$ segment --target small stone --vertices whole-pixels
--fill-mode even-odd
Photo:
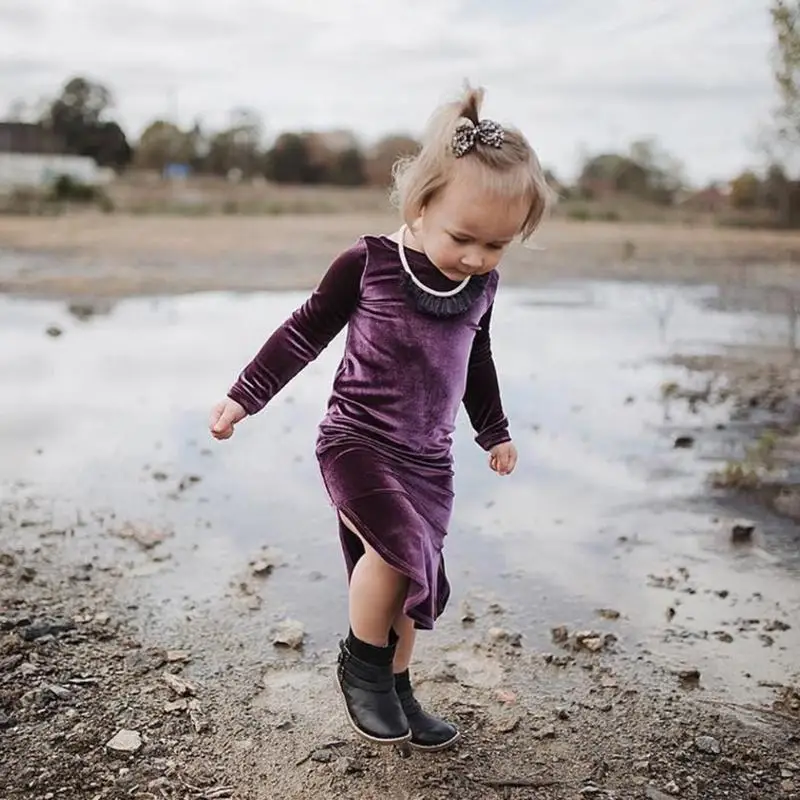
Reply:
[[[56,338],[61,336],[63,332],[58,326],[52,325],[47,328],[46,331],[47,335],[52,338]]]
[[[63,687],[56,685],[49,685],[45,688],[48,692],[58,699],[66,699],[71,696],[71,692],[67,689]]]
[[[556,738],[556,728],[552,725],[547,725],[537,730],[533,731],[531,735],[535,739],[539,740],[552,739]]]
[[[694,437],[686,435],[678,436],[674,441],[674,449],[687,449],[692,448],[695,442]]]
[[[466,600],[461,603],[460,611],[461,609],[461,620],[462,624],[469,625],[476,622],[476,616],[469,603]]]
[[[521,716],[516,713],[508,713],[500,716],[495,722],[493,727],[498,733],[507,734],[511,733],[518,728],[522,720]]]
[[[189,696],[193,696],[197,694],[197,687],[191,682],[181,677],[165,671],[162,677],[165,683],[180,697]]]
[[[184,663],[191,660],[191,655],[189,651],[181,650],[171,650],[166,652],[166,659],[168,663]]]
[[[565,626],[552,627],[551,634],[553,642],[557,644],[564,644],[568,642],[570,634],[568,628]]]
[[[777,632],[783,632],[787,631],[791,629],[791,625],[779,620],[774,620],[766,623],[764,627],[764,631],[768,633]]]
[[[337,772],[341,775],[350,775],[363,772],[363,768],[353,758],[347,757],[341,757],[337,759],[335,767]]]
[[[564,721],[568,721],[570,718],[570,714],[569,710],[565,707],[559,707],[555,709],[555,715],[559,720]]]
[[[302,649],[306,634],[303,624],[295,620],[290,619],[281,623],[278,628],[273,639],[273,645],[277,647],[282,647],[297,650]]]
[[[742,544],[749,543],[752,541],[755,530],[755,524],[747,521],[740,521],[735,523],[734,523],[731,529],[731,541],[735,544]]]
[[[620,619],[621,613],[614,609],[606,608],[602,608],[595,611],[601,618],[612,621]]]
[[[676,671],[675,674],[683,684],[690,685],[699,683],[701,676],[700,670],[696,668],[687,668]]]
[[[319,763],[328,763],[333,760],[333,754],[328,750],[318,750],[311,754],[310,760]]]
[[[184,698],[178,700],[166,703],[163,708],[165,713],[171,714],[183,712],[188,710],[188,700]]]
[[[487,610],[489,614],[496,615],[501,615],[505,613],[505,609],[500,603],[494,602],[489,605]]]
[[[695,747],[701,752],[713,755],[719,755],[721,752],[721,745],[716,739],[710,736],[700,736],[695,739]]]
[[[680,793],[680,788],[675,781],[671,781],[664,786],[664,791],[669,795],[674,796],[678,796]]]
[[[21,637],[27,641],[34,641],[42,638],[46,636],[55,636],[75,629],[75,623],[71,620],[45,618],[34,622],[21,630]]]
[[[106,745],[107,748],[116,752],[131,754],[136,753],[142,746],[142,741],[141,736],[138,732],[124,729],[118,732]]]
[[[488,637],[492,643],[507,643],[514,647],[520,647],[521,645],[522,635],[519,633],[511,632],[505,629],[497,627],[494,627],[488,630]]]
[[[199,701],[195,699],[191,699],[188,704],[190,719],[194,728],[196,733],[202,733],[210,728],[210,724],[206,716],[202,711]]]
[[[608,647],[617,641],[617,637],[610,633],[602,634],[593,631],[577,632],[574,639],[577,647],[596,653]]]
[[[671,796],[666,794],[660,790],[655,787],[651,786],[647,786],[645,789],[645,795],[648,800],[672,800]]]

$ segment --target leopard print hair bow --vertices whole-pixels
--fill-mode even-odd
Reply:
[[[473,149],[477,142],[500,149],[505,139],[505,131],[501,125],[489,119],[483,119],[476,125],[471,122],[465,122],[457,127],[453,136],[452,149],[456,158],[461,158]]]

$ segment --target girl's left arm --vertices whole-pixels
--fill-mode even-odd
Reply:
[[[503,409],[496,369],[491,349],[490,325],[493,307],[491,305],[480,321],[480,328],[474,339],[468,366],[466,388],[463,402],[473,428],[477,432],[476,441],[484,450],[489,451],[499,444],[511,441],[508,420]]]

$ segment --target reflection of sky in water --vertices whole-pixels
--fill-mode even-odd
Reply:
[[[545,646],[550,623],[595,624],[590,612],[600,606],[614,606],[630,618],[631,638],[658,648],[668,604],[681,601],[676,624],[695,618],[694,629],[710,629],[737,618],[799,609],[795,575],[763,551],[733,557],[727,544],[727,529],[714,525],[702,499],[702,478],[708,467],[693,451],[672,449],[672,435],[724,419],[724,408],[690,415],[676,405],[667,429],[659,387],[682,373],[655,360],[673,351],[702,351],[768,330],[771,321],[708,310],[700,304],[716,290],[605,284],[500,293],[493,334],[495,355],[521,461],[513,478],[500,479],[490,472],[463,417],[456,442],[457,502],[448,548],[448,569],[458,598],[501,597],[534,645]],[[269,611],[298,615],[320,634],[340,624],[346,600],[335,528],[313,457],[314,440],[343,340],[339,339],[258,417],[241,425],[232,442],[216,444],[205,434],[208,411],[272,329],[304,298],[300,295],[199,295],[173,299],[125,301],[107,315],[80,323],[60,303],[0,300],[0,487],[24,479],[38,494],[58,498],[62,509],[114,509],[118,519],[145,520],[174,528],[173,560],[149,590],[155,595],[215,597],[224,592],[262,545],[277,545],[289,563],[263,586]],[[713,657],[711,673],[739,675],[734,659],[758,659],[760,679],[779,679],[792,659],[774,647],[768,661],[754,637],[721,648],[699,643],[692,658]],[[647,574],[675,573],[679,566],[690,570],[698,595],[669,593],[647,586]],[[167,496],[188,473],[202,475],[202,481],[174,500]],[[800,632],[791,630],[780,641],[799,653]],[[51,323],[65,330],[57,340],[44,335]],[[659,312],[668,310],[665,337],[659,331]],[[731,591],[725,602],[705,589]],[[169,475],[163,484],[152,479],[155,470]],[[315,571],[329,580],[310,580]]]

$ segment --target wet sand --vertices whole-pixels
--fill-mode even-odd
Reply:
[[[676,355],[710,356],[781,336],[782,316],[761,308],[719,309],[720,290],[710,280],[658,283],[560,280],[527,287],[509,280],[495,324],[495,351],[522,461],[512,480],[493,477],[463,423],[456,444],[458,501],[447,557],[456,595],[438,633],[422,637],[417,673],[421,695],[464,727],[465,741],[454,753],[408,759],[358,744],[345,726],[332,683],[333,650],[345,627],[346,597],[335,533],[313,460],[313,437],[342,343],[336,342],[260,415],[223,446],[205,439],[206,410],[268,331],[302,300],[304,293],[203,292],[188,296],[133,298],[145,285],[122,281],[104,304],[77,302],[68,285],[98,288],[97,276],[116,274],[88,244],[64,261],[39,246],[40,268],[27,272],[13,262],[32,253],[0,258],[0,272],[18,282],[0,309],[0,429],[4,454],[0,470],[0,742],[8,760],[3,797],[40,797],[66,786],[73,797],[612,798],[792,798],[798,795],[800,615],[795,525],[757,506],[734,507],[705,480],[749,429],[731,419],[734,401],[695,406],[664,396],[664,385],[706,380],[676,362]],[[287,618],[301,621],[306,639],[298,652],[274,646],[275,633]],[[106,746],[119,729],[134,730],[142,743],[127,755]],[[752,540],[735,546],[731,529],[742,512],[756,524]],[[183,699],[162,673],[182,675],[193,683]],[[171,283],[173,296],[203,289],[203,280]],[[330,220],[332,242],[351,235]],[[197,268],[187,258],[178,275]],[[75,626],[42,627],[47,619]],[[305,249],[293,258],[309,264]]]

